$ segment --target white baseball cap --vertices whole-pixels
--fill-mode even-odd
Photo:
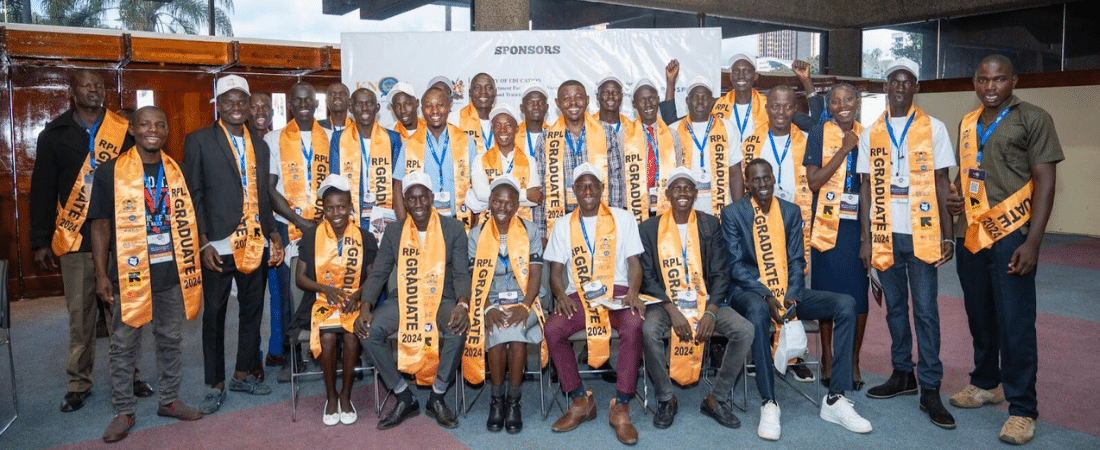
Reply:
[[[746,61],[756,69],[756,63],[755,58],[743,53],[739,53],[734,55],[729,59],[728,66],[732,67],[737,61]]]
[[[387,99],[392,102],[393,98],[399,93],[404,93],[414,98],[417,98],[415,91],[413,87],[409,82],[401,81],[395,84],[390,90],[387,95]]]
[[[454,84],[448,77],[444,76],[436,76],[429,81],[426,90],[431,88],[431,87],[439,82],[442,82],[446,84],[448,88],[448,90],[453,92]]]
[[[434,193],[431,179],[427,174],[422,171],[412,171],[414,172],[407,173],[402,180],[402,194],[404,194],[413,186],[418,185],[422,185],[424,186]]]
[[[648,86],[657,91],[657,86],[650,79],[646,78],[642,78],[636,82],[633,88],[632,93],[636,93],[640,88]]]
[[[491,121],[499,114],[506,114],[511,117],[518,122],[519,118],[517,113],[511,107],[506,104],[501,104],[494,107],[490,113],[489,117]]]
[[[334,174],[329,174],[323,181],[319,187],[317,193],[317,198],[323,199],[326,192],[331,189],[335,189],[341,191],[350,192],[350,184],[347,178]]]
[[[497,187],[504,185],[510,186],[514,188],[517,192],[523,192],[517,180],[509,174],[505,174],[497,177],[490,185],[490,192],[494,192]]]
[[[673,181],[683,178],[691,181],[693,185],[698,183],[694,176],[691,170],[684,166],[679,166],[672,171],[669,175],[666,182],[666,186],[671,185]]]
[[[533,92],[538,92],[543,94],[548,100],[550,97],[548,91],[540,85],[533,82],[525,86],[520,97],[521,100],[525,98],[529,94]]]
[[[704,76],[698,75],[693,78],[685,91],[689,93],[696,87],[701,86],[706,88],[711,91],[713,96],[714,91],[713,89],[706,80]]]
[[[799,321],[796,320],[792,321],[785,321],[784,325],[779,332],[779,341],[774,355],[773,362],[776,368],[781,374],[785,374],[789,360],[804,355],[807,349],[807,339],[804,325]]]
[[[601,86],[609,81],[613,81],[618,84],[620,88],[623,88],[624,84],[619,78],[611,74],[606,74],[600,81],[595,84],[597,92]]]
[[[597,167],[587,161],[574,168],[573,175],[573,181],[575,184],[581,176],[588,174],[593,175],[599,182],[603,183],[602,175]]]
[[[884,80],[889,80],[891,74],[899,70],[905,70],[909,72],[919,81],[919,73],[920,75],[919,65],[915,62],[905,58],[894,61],[884,73]]]
[[[236,75],[227,75],[217,80],[215,88],[215,93],[214,98],[209,102],[214,103],[217,97],[231,90],[237,89],[243,91],[246,95],[250,95],[250,93],[247,81],[243,77]]]

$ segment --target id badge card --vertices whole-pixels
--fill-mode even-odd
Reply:
[[[696,179],[696,189],[700,192],[705,191],[709,191],[711,188],[711,177],[709,172],[699,169],[693,170],[693,175]]]
[[[676,299],[677,307],[683,314],[687,318],[695,318],[699,316],[698,307],[698,294],[693,290],[684,290],[682,291],[677,291],[675,295]]]
[[[522,297],[519,291],[512,290],[508,291],[505,291],[498,293],[498,303],[502,306],[508,306],[517,304],[522,301]]]
[[[792,201],[793,197],[793,193],[790,192],[782,188],[777,186],[775,192],[775,197],[779,198],[786,201]]]
[[[968,173],[969,181],[968,191],[972,194],[976,195],[980,193],[982,183],[985,179],[986,173],[984,170],[976,169],[968,169]]]
[[[607,293],[607,287],[603,285],[601,281],[596,280],[581,286],[584,293],[584,298],[590,301],[598,298]]]
[[[168,232],[147,235],[147,239],[149,259],[150,263],[154,264],[172,261],[174,255],[171,243],[171,237]]]
[[[655,186],[650,188],[649,189],[649,199],[650,205],[656,205],[658,202],[659,188]]]
[[[577,202],[574,191],[572,187],[567,187],[566,190],[566,203],[569,204],[576,204]]]
[[[854,220],[858,219],[858,210],[859,194],[853,193],[843,193],[841,196],[840,209],[839,216],[841,219]]]
[[[450,202],[451,200],[451,196],[450,192],[443,191],[435,194],[434,198],[433,207],[441,213],[447,216],[451,215],[451,206]]]
[[[895,176],[891,178],[891,197],[894,202],[908,202],[909,198],[909,187],[910,183],[908,177]]]
[[[362,197],[363,209],[366,210],[374,207],[377,201],[376,198],[376,194],[370,192],[366,192]]]

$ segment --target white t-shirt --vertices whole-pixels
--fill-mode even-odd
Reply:
[[[644,252],[635,218],[632,213],[620,208],[610,208],[615,222],[616,246],[616,254],[614,281],[615,285],[622,286],[629,286],[627,258],[631,256],[639,255]],[[580,214],[579,208],[571,213],[556,221],[548,240],[544,257],[544,261],[555,262],[565,264],[566,294],[571,294],[577,291],[573,279],[574,268],[572,264],[571,249],[571,231],[570,224],[573,214]],[[596,228],[596,217],[586,218],[581,218],[592,239]]]
[[[933,151],[933,157],[935,169],[949,168],[957,166],[954,150],[950,140],[948,132],[943,122],[930,116]],[[902,152],[891,147],[891,184],[909,186],[908,135],[901,141]],[[892,215],[891,220],[894,233],[905,234],[911,234],[911,226],[910,207],[908,198],[891,200]],[[861,174],[869,174],[869,145],[871,126],[864,129],[859,142],[859,152],[857,160],[857,172]],[[908,116],[890,117],[890,123],[895,133],[895,137],[899,137],[908,121]]]
[[[776,195],[780,189],[792,196],[784,199],[793,202],[793,195],[796,191],[797,187],[795,172],[795,165],[794,150],[787,147],[792,135],[782,136],[773,136],[774,149],[766,134],[762,144],[758,151],[758,157],[767,161],[772,165],[773,173],[776,183]],[[803,132],[792,126],[789,132],[803,134]],[[801,165],[801,160],[796,162]]]
[[[691,156],[692,162],[691,169],[698,180],[714,179],[710,171],[713,155],[708,149],[703,151],[703,160],[701,165],[699,159],[700,150],[692,136],[689,132],[686,136],[678,137],[679,141],[689,143],[688,147],[683,149],[684,153]],[[712,195],[706,182],[697,183],[698,193],[694,205],[695,210],[712,213]],[[708,122],[689,122],[695,138],[706,145]],[[732,166],[741,162],[743,158],[743,154],[738,145],[729,149],[729,161],[728,166]],[[680,120],[669,127],[676,133],[680,135]],[[730,133],[730,123],[725,123],[729,142],[733,142]],[[724,204],[728,204],[733,200],[728,194]],[[690,119],[685,116],[681,121]],[[728,170],[726,175],[732,175]],[[713,187],[713,182],[709,185]]]
[[[283,129],[278,129],[265,135],[264,140],[267,144],[270,151],[269,174],[278,176],[278,180],[275,186],[276,191],[285,196],[285,189],[282,175],[280,143],[280,139]],[[312,147],[312,142],[311,133],[300,133],[301,139],[301,146],[308,149]],[[277,213],[274,213],[276,220],[285,224],[289,223],[288,219]],[[326,141],[331,141],[332,130],[322,127],[326,136]],[[328,147],[320,149],[313,149],[313,152],[330,152]],[[298,147],[295,151],[302,152],[302,147]],[[310,197],[314,196],[316,192],[311,192]]]
[[[466,204],[473,212],[478,213],[487,210],[490,191],[490,183],[484,168],[483,159],[487,152],[473,159],[471,170],[471,189],[467,190]],[[528,188],[541,186],[541,180],[536,162],[528,156],[529,170],[529,180],[527,184]],[[515,149],[507,155],[501,158],[502,170],[507,171],[514,158]],[[528,200],[525,192],[520,192],[520,206],[527,207],[534,207],[538,205]]]

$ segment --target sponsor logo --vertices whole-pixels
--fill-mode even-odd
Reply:
[[[386,96],[398,81],[395,77],[382,77],[378,82],[378,86],[380,91],[383,96]]]
[[[130,256],[127,260],[127,264],[131,267],[136,267],[139,263],[139,258],[136,256]]]

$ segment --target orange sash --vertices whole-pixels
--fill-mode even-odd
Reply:
[[[810,261],[810,240],[813,221],[812,214],[813,194],[808,185],[806,169],[802,162],[804,158],[806,146],[806,136],[797,127],[792,125],[789,136],[791,140],[790,147],[796,185],[793,202],[799,207],[803,223],[804,252],[806,261]],[[769,122],[764,122],[754,130],[752,134],[746,138],[744,145],[745,153],[749,154],[749,146],[757,146],[754,151],[755,157],[759,157],[759,151],[763,151],[769,144],[762,144],[768,142],[768,134],[770,129]],[[748,165],[749,158],[742,162],[742,168]],[[776,174],[780,171],[778,167],[772,167]],[[804,270],[808,273],[809,263]]]
[[[960,125],[960,173],[962,192],[965,203],[966,231],[964,244],[971,253],[990,248],[995,242],[1015,231],[1030,220],[1033,185],[1032,180],[994,207],[990,207],[985,186],[984,173],[977,177],[981,170],[977,157],[979,146],[976,128],[983,107],[964,116]]]
[[[280,134],[279,138],[281,169],[280,176],[283,182],[285,198],[290,208],[304,219],[313,221],[322,217],[321,199],[315,198],[317,190],[329,172],[329,142],[323,128],[314,120],[311,132],[311,160],[307,161],[301,141],[301,132],[296,121],[290,120]],[[301,237],[301,231],[292,222],[288,222],[289,241],[295,241]],[[344,155],[342,151],[341,158],[354,159],[354,156]]]
[[[92,190],[94,167],[118,156],[127,134],[129,121],[106,109],[101,124],[94,138],[94,161],[91,151],[86,157],[76,178],[65,205],[58,203],[54,234],[52,238],[51,247],[55,255],[60,256],[79,249],[82,242],[80,231],[86,219],[88,203]]]
[[[547,230],[552,230],[554,223],[566,215],[566,206],[576,204],[572,190],[565,185],[572,180],[566,180],[565,153],[572,151],[565,140],[567,131],[564,117],[560,117],[545,133],[546,177],[543,182],[545,191],[544,203],[546,208]],[[605,186],[608,179],[608,152],[603,124],[590,115],[585,114],[585,141],[584,145],[587,156],[587,161],[601,170]],[[603,202],[608,203],[609,189],[604,188]],[[573,161],[578,166],[583,161]]]
[[[920,108],[912,107],[908,113],[915,116],[906,139],[907,143],[906,158],[909,162],[910,184],[908,191],[913,246],[915,256],[928,264],[934,264],[941,256],[940,244],[941,234],[935,184],[935,167],[930,119]],[[894,265],[892,234],[891,181],[893,173],[891,155],[893,148],[886,126],[888,111],[873,124],[870,132],[869,153],[871,208],[872,266],[881,271],[886,270]]]
[[[778,200],[773,198],[771,202],[770,210],[766,212],[756,203],[755,198],[751,200],[754,212],[753,225],[753,240],[757,258],[758,271],[760,272],[760,282],[771,291],[773,296],[779,301],[779,315],[786,315],[785,300],[785,294],[788,288],[788,257],[786,243],[785,229]],[[773,338],[772,351],[775,351],[783,324],[772,320],[776,328]]]
[[[119,156],[116,163],[114,184],[115,232],[116,260],[118,267],[122,321],[131,327],[138,328],[151,321],[153,312],[152,301],[152,282],[150,272],[145,201],[145,172],[138,150],[134,149]],[[177,265],[187,319],[195,319],[202,305],[202,280],[197,243],[198,235],[195,211],[181,170],[175,161],[162,152],[161,159],[164,169],[165,182],[168,188],[168,198],[164,200],[166,205],[171,205],[169,210],[173,255]]]
[[[463,107],[459,112],[459,126],[466,135],[475,142],[476,148],[475,153],[479,155],[488,151],[485,140],[487,136],[484,136],[480,118],[474,105],[471,103]],[[490,129],[489,139],[492,140],[492,130]]]
[[[450,140],[447,152],[451,155],[454,166],[454,191],[451,196],[457,211],[439,211],[445,215],[452,216],[462,221],[468,231],[471,221],[471,212],[465,203],[467,192],[471,186],[470,176],[469,145],[466,134],[452,124],[447,123],[445,132]],[[424,171],[427,148],[427,125],[417,129],[406,143],[405,174],[415,171]],[[441,187],[437,185],[434,189],[438,198]]]
[[[340,142],[340,156],[343,167],[341,173],[350,181],[353,216],[369,220],[371,209],[375,206],[392,209],[392,145],[389,133],[376,120],[372,126],[370,149],[363,148],[360,134],[356,125],[344,129]],[[360,198],[360,191],[363,159],[369,159],[369,178],[363,186],[363,193],[373,194],[372,202]]]
[[[649,217],[650,203],[647,175],[647,157],[648,147],[635,145],[624,143],[623,148],[623,158],[625,173],[624,180],[627,209],[633,213],[637,222],[640,223]],[[626,125],[622,131],[625,141],[631,136],[638,134],[640,128],[644,140],[644,129],[637,123],[625,121],[619,122]]]
[[[728,133],[723,120],[719,120],[712,116],[710,120],[710,132],[706,138],[706,152],[711,155],[711,163],[709,169],[711,190],[699,190],[704,193],[710,192],[712,209],[709,213],[720,217],[722,208],[727,204],[727,200],[730,196],[730,178],[734,175],[729,172],[730,150]],[[701,157],[699,148],[695,144],[693,138],[690,118],[683,118],[677,130],[684,153],[684,165],[695,172],[702,165],[702,161],[695,161],[694,158]]]
[[[325,219],[316,228],[314,272],[315,280],[321,284],[339,288],[349,295],[358,290],[365,266],[363,256],[363,238],[360,228],[353,222],[346,227],[343,236],[336,238],[333,226]],[[354,322],[359,316],[359,310],[347,315],[342,309],[342,305],[331,305],[323,292],[317,292],[311,316],[310,348],[315,358],[321,356],[320,329],[339,326],[348,332],[354,332]],[[338,240],[342,241],[342,246],[338,244]]]
[[[440,343],[439,332],[436,328],[436,316],[442,297],[446,272],[446,245],[438,214],[433,207],[423,243],[421,241],[417,227],[411,219],[406,219],[401,232],[400,249],[397,259],[397,273],[399,312],[398,351],[398,369],[405,373],[414,374],[418,385],[430,385],[438,370]]]
[[[600,203],[595,230],[582,230],[581,215],[579,210],[573,211],[570,220],[571,238],[572,274],[575,287],[585,314],[586,332],[590,366],[598,367],[607,361],[610,355],[610,343],[611,333],[608,309],[599,303],[612,301],[614,290],[614,275],[616,251],[616,224],[610,209],[605,204]],[[602,286],[602,292],[585,292],[585,285],[598,281]],[[590,253],[584,232],[594,242],[595,256]]]
[[[532,148],[528,148],[527,135],[527,127],[525,121],[519,123],[517,130],[517,138],[515,139],[516,150],[524,153],[530,155],[537,141],[537,135],[532,135],[530,144]],[[544,122],[542,128],[542,133],[550,126]]]
[[[408,131],[402,123],[399,121],[394,124],[394,131],[400,135],[403,140],[407,140],[411,135],[412,133]],[[419,117],[416,118],[417,124],[417,128],[413,131],[423,129],[427,126],[425,120]]]
[[[847,174],[847,167],[844,163],[838,168],[819,191],[816,213],[814,219],[810,243],[814,249],[824,252],[835,247],[840,221],[840,212],[841,198],[844,191],[844,185]],[[822,168],[839,153],[845,134],[833,121],[824,123],[821,164]],[[854,122],[852,131],[858,135],[862,134],[862,127],[860,123]],[[859,150],[852,148],[852,153]],[[796,158],[796,164],[801,165]]]
[[[260,264],[264,250],[265,240],[260,223],[258,199],[259,195],[257,186],[258,172],[255,156],[255,152],[247,126],[242,128],[243,134],[246,174],[241,174],[238,166],[238,172],[243,180],[248,180],[245,187],[241,221],[231,236],[232,250],[237,270],[246,274],[252,273]],[[219,119],[219,125],[226,137],[230,148],[235,148],[230,134],[223,124]]]
[[[686,251],[682,244],[676,223],[671,212],[663,214],[658,225],[658,256],[661,262],[662,273],[666,286],[666,293],[688,321],[692,330],[696,330],[698,322],[703,316],[706,310],[708,296],[702,266],[701,253],[696,212],[692,210],[688,218],[687,228]],[[674,331],[671,335],[670,356],[670,378],[683,386],[698,382],[702,363],[704,342],[697,344],[693,341],[682,341]],[[691,298],[680,299],[679,295],[686,295]],[[679,294],[683,291],[690,292],[689,294]]]
[[[513,156],[512,165],[510,174],[519,182],[520,187],[519,198],[525,200],[529,182],[531,177],[531,164],[526,153],[517,146],[512,149]],[[490,184],[498,177],[504,173],[503,164],[503,157],[498,145],[494,143],[490,150],[481,155],[482,161],[482,167]],[[532,212],[530,207],[519,206],[516,215],[527,220],[532,220]]]
[[[732,90],[717,99],[712,109],[712,115],[723,120],[735,121],[735,115],[733,111],[736,92]],[[767,98],[755,89],[752,89],[752,93],[750,101],[751,114],[754,128],[769,121],[766,111]]]
[[[653,126],[657,146],[656,153],[656,162],[658,166],[658,175],[655,186],[657,192],[655,209],[657,215],[663,214],[669,210],[670,206],[667,197],[663,194],[667,184],[661,179],[660,174],[669,174],[677,167],[681,165],[674,144],[672,130],[658,116]],[[624,151],[628,154],[632,152],[640,152],[642,160],[642,187],[646,189],[648,182],[648,176],[646,162],[650,145],[646,132],[646,125],[639,120],[635,121],[624,135]],[[649,211],[654,209],[653,198],[648,192],[644,192],[643,199],[637,207],[645,211],[643,216],[635,211],[634,199],[630,198],[632,212],[642,221],[649,217]]]

